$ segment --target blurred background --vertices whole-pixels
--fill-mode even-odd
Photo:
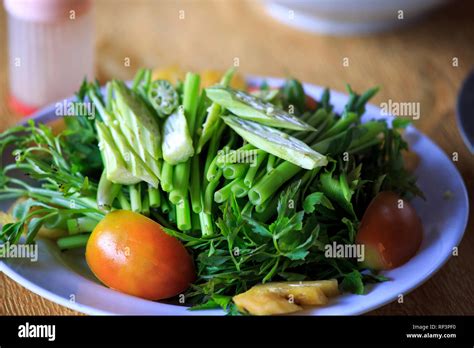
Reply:
[[[62,46],[49,46],[45,28],[39,37],[37,30],[23,23],[12,23],[4,8],[0,8],[0,131],[21,120],[20,112],[31,111],[40,105],[31,105],[24,99],[40,93],[38,98],[50,102],[72,94],[82,75],[95,75],[101,83],[112,78],[131,79],[139,67],[161,68],[172,66],[198,71],[209,69],[224,70],[238,62],[240,73],[283,77],[293,76],[306,82],[327,86],[336,90],[344,90],[346,81],[358,92],[378,84],[382,89],[374,100],[375,105],[388,100],[420,103],[421,117],[414,124],[439,144],[450,157],[456,151],[459,159],[456,163],[471,193],[474,189],[474,158],[462,141],[456,125],[456,99],[462,83],[474,66],[474,2],[468,0],[450,1],[428,0],[413,1],[365,0],[263,1],[251,0],[96,0],[74,12],[77,27],[56,29],[52,35],[54,43],[67,38]],[[474,263],[474,232],[472,218],[457,256],[424,286],[408,296],[403,306],[395,303],[373,312],[377,314],[474,314],[474,305],[472,297],[473,280],[468,277],[468,270]],[[69,314],[73,312],[36,296],[9,280],[0,281],[0,300],[9,314]],[[23,76],[7,76],[15,73],[15,56],[8,56],[8,35],[15,38],[15,45],[23,45],[32,57]],[[15,16],[33,20],[40,10],[25,12],[16,5],[22,0],[12,0]],[[29,51],[34,44],[40,45],[35,52]],[[70,11],[58,15],[71,17]]]

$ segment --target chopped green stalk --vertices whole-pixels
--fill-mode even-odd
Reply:
[[[204,204],[203,209],[205,213],[210,214],[212,213],[212,208],[214,200],[214,193],[216,189],[220,182],[220,179],[222,175],[222,171],[219,169],[214,178],[214,179],[209,182],[206,187],[204,195]]]
[[[203,124],[207,115],[207,110],[210,106],[213,103],[207,98],[205,90],[202,90],[200,95],[196,113],[196,122],[194,132],[193,140],[195,147],[197,146],[198,142],[203,130]]]
[[[229,86],[234,75],[236,71],[236,69],[235,68],[231,68],[227,70],[222,77],[220,83],[220,85],[225,87]]]
[[[183,108],[179,108],[178,110],[167,118],[164,124],[163,131],[163,136],[162,151],[164,160],[170,164],[175,165],[179,163],[185,162],[194,154],[194,150],[191,136],[188,127],[188,123],[187,123]]]
[[[159,116],[163,118],[167,116],[172,114],[178,107],[179,103],[179,98],[178,94],[174,88],[171,83],[165,80],[157,80],[152,82],[148,91],[148,99],[155,110]]]
[[[250,144],[247,144],[236,150],[230,150],[227,146],[218,152],[217,165],[221,168],[228,164],[237,163],[248,163],[252,158],[255,154],[256,150],[254,146]]]
[[[355,103],[353,110],[354,110],[360,115],[362,115],[365,109],[365,104],[376,94],[377,94],[380,89],[381,88],[377,86],[368,90],[359,97]]]
[[[311,147],[316,151],[323,153],[327,153],[331,144],[338,139],[343,140],[345,136],[346,136],[348,131],[347,130],[345,131],[340,133],[332,136],[321,141],[319,141]]]
[[[349,151],[352,151],[352,149],[357,148],[364,144],[373,141],[380,134],[385,130],[387,126],[384,122],[374,121],[370,121],[358,126],[358,127],[364,131],[359,137],[353,139],[349,147]]]
[[[309,124],[309,122],[312,118],[313,115],[309,112],[306,112],[304,113],[300,116],[299,117],[301,120]]]
[[[182,231],[186,231],[190,230],[192,226],[191,219],[191,210],[189,204],[189,200],[187,196],[181,201],[181,202],[176,205],[176,215],[177,225],[178,229]]]
[[[226,179],[233,179],[241,177],[243,177],[246,173],[249,167],[247,164],[243,163],[236,163],[232,164],[228,164],[223,167],[223,174]]]
[[[57,241],[58,246],[61,250],[72,249],[76,248],[85,247],[89,238],[90,234],[80,234],[76,235],[59,238]]]
[[[131,210],[131,206],[129,201],[127,199],[123,191],[120,191],[117,197],[120,205],[121,209],[126,210]]]
[[[207,96],[214,102],[222,106],[241,118],[257,122],[269,126],[298,130],[312,130],[312,127],[298,118],[280,109],[271,103],[262,100],[248,93],[227,87],[215,86],[206,89]]]
[[[301,168],[289,162],[284,162],[270,172],[265,175],[262,179],[260,179],[256,185],[250,189],[248,195],[250,202],[255,205],[259,205],[263,203],[274,193],[288,180],[296,174],[301,170]]]
[[[332,127],[325,132],[323,136],[320,140],[323,140],[339,133],[345,130],[352,124],[358,120],[359,118],[357,114],[352,112],[348,112],[343,114],[343,117],[338,120]]]
[[[180,163],[174,167],[173,178],[173,190],[170,192],[169,197],[170,201],[174,204],[177,204],[184,200],[188,193],[189,180],[190,172],[190,166],[187,162],[185,163]]]
[[[199,75],[191,73],[187,73],[184,84],[183,101],[183,107],[185,116],[189,129],[190,134],[194,134],[196,122],[196,115],[199,102],[199,91],[200,79]],[[190,173],[190,161],[177,164],[174,169],[173,178],[173,189],[170,193],[169,198],[173,204],[177,204],[187,199]],[[191,143],[192,145],[192,138]]]
[[[202,149],[207,142],[212,136],[218,128],[220,124],[220,120],[219,117],[222,111],[221,107],[216,103],[212,103],[208,109],[208,113],[205,121],[203,125],[202,135],[200,136],[197,148],[197,154],[201,153]],[[229,84],[235,72],[235,69],[229,69],[224,75],[219,83],[226,88]]]
[[[191,213],[191,230],[194,231],[200,231],[200,218],[198,213],[192,212]]]
[[[322,109],[319,109],[309,118],[307,122],[318,130],[319,127],[328,117],[333,118],[334,116],[328,113],[325,109],[321,108]]]
[[[270,154],[268,157],[267,162],[266,171],[269,172],[273,169],[275,164],[276,156]]]
[[[168,214],[170,211],[170,203],[165,194],[165,199],[162,200],[161,209],[161,210],[163,214]]]
[[[199,102],[200,76],[196,74],[191,73],[187,73],[184,83],[183,103],[184,111],[188,124],[190,133],[194,134],[196,126],[196,114]]]
[[[200,213],[199,214],[200,224],[201,228],[201,232],[204,237],[209,236],[213,236],[214,232],[212,217],[210,214],[206,213],[204,211]]]
[[[330,90],[327,88],[325,88],[323,93],[321,97],[321,104],[323,107],[327,112],[331,112],[332,111],[332,107],[330,104]]]
[[[382,139],[376,138],[363,144],[357,145],[359,146],[350,147],[349,150],[352,153],[356,153],[361,151],[365,149],[380,143],[382,142]]]
[[[220,118],[218,121],[219,125],[215,133],[213,134],[211,139],[209,143],[206,159],[204,169],[204,175],[207,176],[208,171],[213,161],[216,160],[216,155],[218,151],[219,141],[220,143],[221,136],[226,126],[225,123],[224,124]],[[204,184],[207,179],[207,177],[205,177],[204,182]]]
[[[161,186],[164,192],[171,192],[173,188],[173,175],[174,167],[169,163],[165,161],[163,164],[161,178]]]
[[[267,155],[267,153],[261,150],[259,150],[259,151],[256,158],[254,163],[250,165],[249,170],[248,170],[246,175],[244,178],[244,182],[246,186],[250,188],[253,184],[257,173],[259,168],[265,160]]]
[[[69,234],[77,234],[87,232],[92,232],[98,223],[98,221],[89,217],[77,217],[79,218],[68,219],[67,222],[67,226]]]
[[[309,123],[316,128],[329,116],[329,117],[333,117],[333,115],[332,115],[323,108],[319,109],[318,109],[313,116],[309,119],[308,123]]]
[[[136,185],[131,185],[129,186],[130,194],[131,210],[135,212],[141,212],[142,208],[141,191],[141,185],[139,184],[134,184]]]
[[[149,204],[151,208],[157,208],[160,206],[161,202],[161,197],[160,190],[149,185],[148,190]]]
[[[316,130],[311,132],[304,131],[300,131],[292,133],[292,137],[293,136],[299,139],[302,139],[306,137],[311,136],[314,134],[320,134],[328,119],[332,119],[334,117],[333,115],[328,113],[325,109],[318,109],[314,115],[314,116],[310,117],[308,121],[307,122],[317,129]]]
[[[292,78],[286,80],[281,90],[282,95],[285,100],[287,105],[292,105],[300,112],[304,111],[306,104],[306,95],[304,89],[302,85],[298,80]]]
[[[271,197],[261,204],[255,206],[255,211],[258,213],[262,213],[274,202],[279,201],[274,197],[273,196]]]
[[[134,90],[136,90],[141,83],[143,79],[145,72],[146,69],[142,68],[140,68],[136,74],[133,81],[132,88]]]
[[[303,139],[304,142],[308,144],[312,144],[315,140],[316,142],[320,136],[323,136],[327,129],[328,129],[332,126],[333,122],[333,118],[334,117],[330,116],[327,118],[321,123],[316,131],[311,133]]]
[[[115,184],[108,180],[106,170],[104,170],[101,175],[99,182],[97,193],[97,205],[100,210],[107,211],[111,211],[113,202],[121,190],[121,184]]]
[[[224,146],[223,149],[219,150],[217,155],[215,159],[215,164],[218,168],[223,169],[226,164],[227,164],[226,160],[226,156],[225,154],[229,152],[229,148],[228,146]]]
[[[205,122],[203,128],[202,134],[199,139],[197,151],[198,155],[202,150],[202,149],[219,125],[219,117],[221,113],[221,108],[217,103],[212,103],[208,110],[208,114]]]
[[[211,162],[206,172],[206,177],[208,182],[209,182],[213,181],[216,177],[220,170],[219,165],[218,167],[217,162],[218,156],[215,156],[213,160]]]
[[[316,167],[327,165],[327,157],[315,151],[301,141],[285,133],[270,127],[266,126],[250,121],[244,120],[234,116],[223,116],[221,119],[243,138],[256,147],[276,156],[286,160],[306,169],[313,169]]]
[[[230,197],[232,193],[232,189],[233,185],[237,184],[240,180],[243,180],[241,178],[237,178],[232,181],[214,193],[214,201],[217,203],[222,203],[228,200]]]
[[[143,215],[148,216],[150,215],[150,211],[149,196],[147,195],[146,194],[142,202],[141,212],[139,212]]]
[[[168,218],[170,222],[175,223],[178,221],[176,219],[177,211],[176,205],[172,204],[170,204],[169,207]]]
[[[239,198],[243,197],[247,195],[249,189],[244,183],[244,179],[240,177],[239,180],[232,185],[231,189],[235,196],[235,197]]]
[[[146,69],[142,68],[137,73],[134,79],[131,89],[135,92],[139,94],[145,99],[147,99],[147,93],[149,89],[151,82],[151,77],[152,73],[150,69]]]
[[[192,209],[194,213],[200,213],[202,210],[201,184],[201,174],[200,167],[199,156],[195,156],[192,160],[191,177],[190,196]]]
[[[318,135],[318,133],[316,132],[310,132],[308,136],[302,139],[303,142],[309,145],[310,145],[317,139]]]

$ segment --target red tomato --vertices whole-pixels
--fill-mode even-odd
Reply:
[[[317,103],[315,99],[308,95],[306,95],[306,107],[310,110],[315,111],[317,107]]]
[[[154,221],[140,214],[129,211],[120,210],[109,213],[96,227],[89,238],[86,249],[86,260],[91,270],[105,285],[122,292],[143,298],[153,300],[163,299],[175,296],[187,289],[189,285],[196,278],[192,260],[185,248],[177,239],[165,233],[160,225]]]
[[[364,263],[367,267],[378,270],[395,268],[406,262],[415,255],[421,244],[423,230],[421,221],[415,210],[407,201],[403,200],[396,194],[392,192],[380,192],[372,201],[365,212],[360,225],[356,239],[356,243],[365,245],[365,258]]]

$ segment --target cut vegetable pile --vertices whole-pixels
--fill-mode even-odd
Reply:
[[[87,246],[87,263],[104,284],[127,293],[154,300],[181,295],[192,309],[222,308],[230,313],[277,314],[294,312],[306,305],[324,305],[341,290],[364,294],[364,284],[387,280],[366,263],[359,263],[355,257],[330,258],[325,255],[326,245],[355,243],[359,225],[370,203],[380,192],[391,191],[403,202],[416,195],[422,196],[411,173],[404,168],[403,154],[408,148],[399,131],[407,125],[406,120],[394,119],[390,128],[385,121],[360,122],[367,102],[377,91],[377,87],[359,95],[348,86],[349,98],[341,115],[333,111],[329,89],[316,101],[306,95],[300,82],[290,78],[279,89],[271,89],[266,83],[246,90],[231,87],[235,72],[231,69],[212,85],[202,87],[200,74],[189,73],[177,82],[154,78],[151,70],[141,69],[130,86],[121,81],[111,81],[102,89],[95,83],[84,82],[73,103],[93,103],[96,119],[80,114],[64,117],[66,128],[56,135],[49,126],[32,122],[11,128],[0,135],[0,152],[16,157],[13,164],[2,163],[0,175],[0,199],[18,199],[10,214],[11,221],[3,225],[0,235],[1,244],[32,243],[38,235],[54,238],[61,250]],[[106,238],[114,244],[114,251],[128,262],[126,272],[116,264],[104,268],[106,250],[100,248]],[[369,249],[378,265],[393,264],[381,250]],[[161,263],[166,272],[166,282],[152,266]],[[126,279],[117,278],[117,273],[128,274]],[[113,221],[124,221],[124,230]]]

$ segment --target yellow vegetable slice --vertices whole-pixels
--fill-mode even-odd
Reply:
[[[329,297],[337,296],[339,292],[337,280],[331,279],[332,280],[292,282],[276,282],[257,285],[246,292],[233,297],[233,300],[239,310],[254,315],[273,315],[290,313],[304,309],[300,306],[326,305],[329,301]]]

